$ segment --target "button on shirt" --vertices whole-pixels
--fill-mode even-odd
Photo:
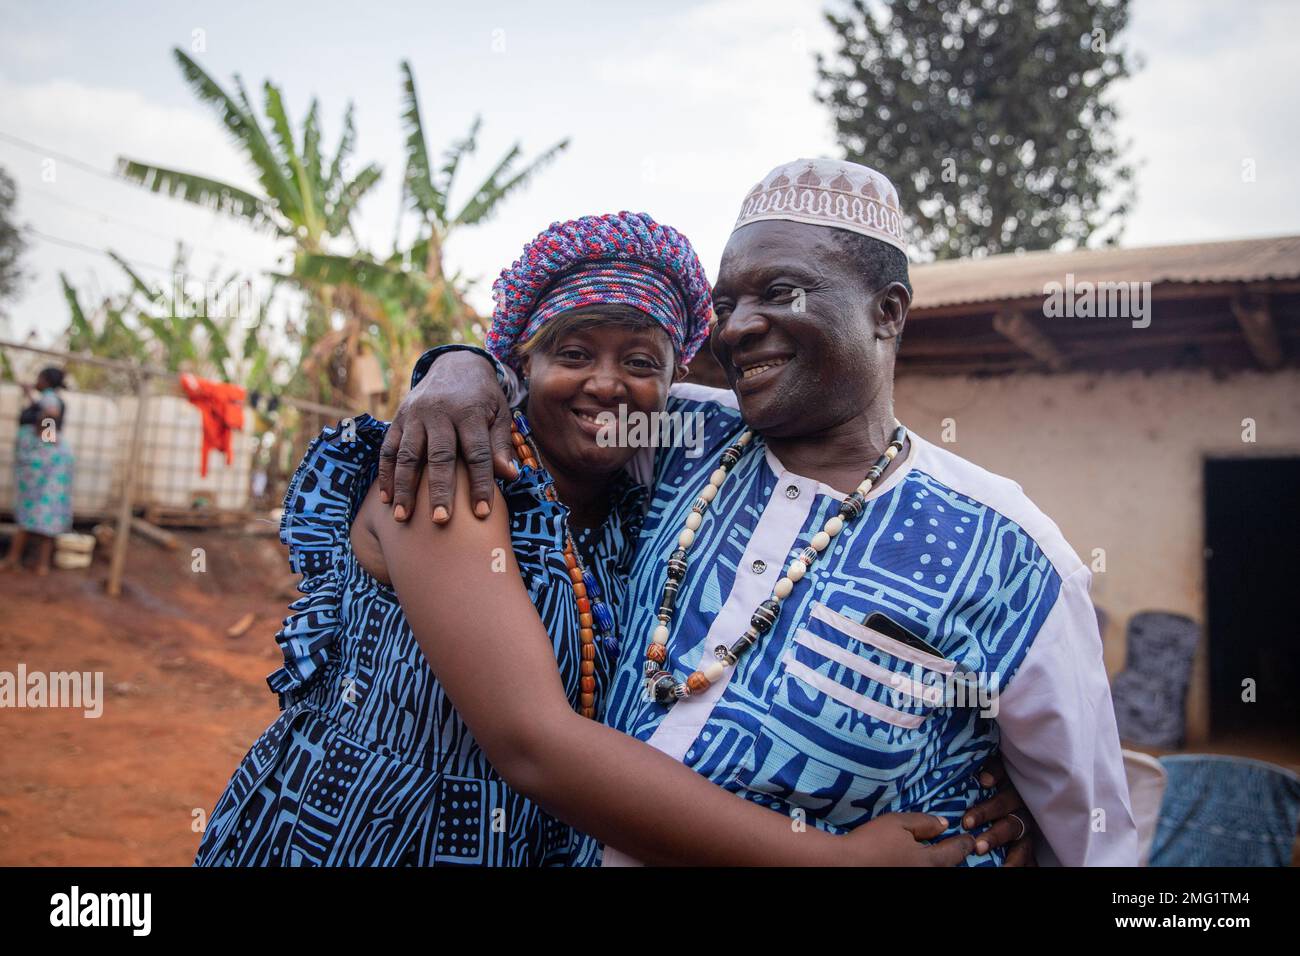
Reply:
[[[974,778],[985,759],[1000,747],[1010,775],[1041,829],[1040,863],[1136,865],[1136,839],[1086,567],[1019,487],[913,435],[907,457],[869,496],[865,513],[834,539],[785,601],[777,624],[709,689],[668,707],[646,700],[643,673],[644,652],[654,628],[668,556],[720,454],[744,429],[732,392],[680,384],[671,393],[668,411],[702,416],[703,454],[683,448],[660,449],[655,459],[655,494],[641,533],[626,600],[618,609],[623,648],[607,708],[607,723],[659,748],[735,794],[832,832],[844,832],[888,811],[923,811],[957,821],[970,804],[988,795]],[[670,628],[668,668],[681,680],[746,631],[751,615],[795,556],[839,509],[845,494],[787,470],[756,435],[714,499],[696,536]],[[606,847],[605,865],[635,862]],[[1000,863],[997,851],[970,864]],[[899,628],[925,643],[905,642]]]

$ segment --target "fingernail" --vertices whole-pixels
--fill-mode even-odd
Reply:
[[[977,855],[983,855],[987,853],[989,849],[987,841],[977,839],[975,847]]]
[[[944,818],[940,816],[935,815],[935,819],[943,826],[945,830],[949,827],[949,822]]]
[[[394,518],[398,521],[405,521],[407,513],[405,507],[399,503],[394,509]]]
[[[962,824],[965,829],[972,829],[975,825],[975,821],[972,815],[968,815],[963,818]]]
[[[475,504],[474,509],[475,514],[480,518],[483,518],[488,516],[490,509],[488,503],[485,501],[481,501]]]
[[[386,489],[381,489],[380,493],[381,495],[381,501],[386,504],[391,502],[391,495]]]
[[[979,780],[982,786],[987,787],[991,787],[994,783],[994,779],[990,773],[981,773]]]
[[[439,523],[445,522],[448,518],[448,510],[443,506],[437,506],[434,510],[432,516],[434,522]]]

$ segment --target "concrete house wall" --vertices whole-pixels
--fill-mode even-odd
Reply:
[[[1217,378],[1207,371],[1167,371],[1115,373],[1019,374],[995,377],[898,375],[895,413],[909,428],[989,470],[1014,479],[1055,522],[1085,563],[1094,564],[1094,549],[1104,549],[1105,572],[1093,572],[1093,599],[1109,616],[1103,644],[1110,674],[1124,667],[1125,623],[1130,615],[1141,610],[1167,610],[1185,614],[1205,624],[1205,563],[1203,462],[1207,457],[1300,456],[1300,370],[1289,369],[1271,373],[1243,372]],[[1207,643],[1203,639],[1188,700],[1188,745],[1203,741],[1209,730]],[[1256,442],[1244,443],[1242,419],[1255,421]],[[956,441],[944,443],[945,419],[952,419]]]

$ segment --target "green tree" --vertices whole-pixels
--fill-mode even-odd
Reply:
[[[1128,22],[1128,0],[885,0],[877,19],[863,0],[853,0],[845,15],[825,14],[839,39],[833,56],[818,56],[818,100],[830,108],[839,142],[848,159],[878,168],[896,183],[914,244],[925,254],[941,258],[1048,248],[1062,241],[1077,245],[1094,237],[1116,242],[1133,196],[1132,173],[1115,132],[1116,111],[1107,95],[1112,83],[1130,75],[1126,55],[1116,41]]]
[[[4,169],[0,167],[0,303],[17,295],[25,277],[20,265],[20,259],[26,248],[26,242],[14,217],[17,200],[17,188],[13,180]],[[0,352],[0,378],[11,380],[15,378],[15,373],[8,357],[4,352]],[[0,312],[0,332],[6,329],[3,312]]]
[[[245,154],[262,190],[260,195],[208,177],[126,158],[118,159],[118,173],[144,187],[239,218],[289,239],[302,252],[323,251],[333,237],[352,234],[350,217],[363,196],[374,186],[382,171],[372,163],[349,178],[344,168],[356,144],[352,105],[346,109],[342,132],[332,159],[327,164],[322,149],[318,102],[313,99],[301,128],[301,144],[296,140],[283,104],[282,91],[268,80],[263,85],[264,108],[273,135],[267,136],[239,75],[234,76],[235,95],[228,93],[182,50],[174,49],[174,55],[195,96],[214,107],[220,119]]]
[[[24,277],[20,265],[20,259],[26,247],[26,242],[14,218],[17,201],[17,188],[15,182],[4,169],[0,167],[0,302],[15,296],[20,289]]]
[[[152,284],[116,253],[108,253],[122,271],[126,288],[105,296],[97,307],[86,308],[81,295],[62,272],[59,276],[71,318],[65,333],[68,351],[164,368],[174,372],[188,371],[205,378],[237,383],[249,389],[277,395],[298,364],[296,355],[275,333],[269,314],[279,284],[257,284],[234,273],[220,278],[215,272],[203,283],[189,277],[186,250],[178,243],[170,286]],[[302,416],[296,409],[283,407],[270,418],[256,413],[246,425],[259,443],[255,467],[267,469],[271,487],[280,491],[292,460],[291,449],[302,431]],[[114,391],[125,384],[119,373],[84,364],[76,366],[76,387],[83,391]]]
[[[59,276],[70,319],[65,334],[68,351],[107,359],[145,364],[150,358],[144,334],[128,320],[128,293],[106,296],[97,307],[84,305],[82,295],[61,271]],[[85,391],[103,390],[107,384],[117,380],[114,374],[98,367],[86,365],[75,368],[76,388]]]

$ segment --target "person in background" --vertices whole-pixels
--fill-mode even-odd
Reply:
[[[63,438],[65,404],[58,393],[63,387],[64,373],[60,368],[48,367],[40,372],[34,385],[25,387],[30,401],[20,414],[15,457],[16,485],[16,520],[18,528],[6,558],[0,564],[0,570],[15,570],[19,568],[30,537],[38,538],[38,558],[35,573],[42,576],[49,573],[56,536],[72,529],[71,487],[74,457]]]

